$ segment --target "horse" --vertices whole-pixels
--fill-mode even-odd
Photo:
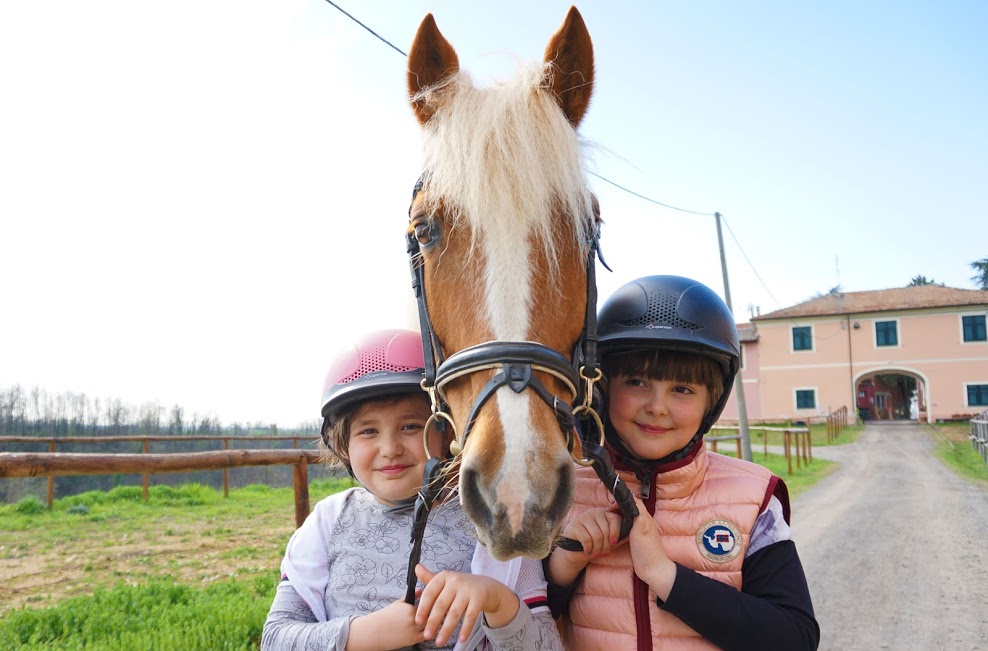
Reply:
[[[421,22],[409,52],[407,78],[409,101],[423,136],[423,170],[409,210],[408,241],[414,270],[421,278],[420,310],[428,364],[439,365],[437,386],[424,385],[433,397],[433,414],[453,425],[457,432],[460,501],[493,559],[504,560],[518,556],[541,558],[548,554],[573,497],[574,459],[579,459],[580,444],[573,431],[571,404],[584,394],[583,383],[592,391],[594,377],[584,378],[577,372],[589,320],[594,318],[596,291],[592,276],[600,215],[588,182],[584,149],[576,130],[588,108],[594,84],[593,45],[582,16],[573,6],[545,49],[544,61],[521,66],[513,78],[490,88],[476,87],[430,13]]]

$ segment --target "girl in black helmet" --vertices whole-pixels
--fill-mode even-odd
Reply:
[[[784,482],[762,466],[707,451],[702,438],[723,411],[739,368],[739,346],[735,322],[729,309],[713,291],[696,281],[676,276],[649,276],[624,285],[601,308],[598,321],[606,407],[605,437],[616,468],[637,498],[639,512],[627,541],[618,541],[621,517],[610,508],[610,494],[589,468],[578,468],[574,504],[564,524],[563,535],[582,542],[583,552],[554,549],[547,563],[553,609],[565,612],[561,628],[569,649],[817,649],[819,632],[803,570],[790,535],[788,494]]]
[[[458,651],[533,648],[562,651],[561,641],[546,604],[546,586],[540,561],[522,558],[497,563],[476,543],[475,530],[455,498],[433,506],[422,542],[421,562],[415,574],[426,586],[416,606],[404,602],[414,498],[422,483],[427,458],[423,437],[431,407],[426,393],[421,389],[424,361],[420,334],[404,330],[385,330],[369,333],[337,355],[327,375],[323,393],[323,444],[334,458],[362,485],[323,499],[289,541],[281,567],[283,576],[263,629],[261,648],[266,651],[281,649],[454,649]],[[440,455],[443,437],[433,428],[429,432],[430,455]]]

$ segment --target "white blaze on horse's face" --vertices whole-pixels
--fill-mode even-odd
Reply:
[[[576,129],[588,106],[593,86],[593,46],[580,14],[572,7],[559,31],[550,40],[543,63],[524,69],[512,80],[493,88],[477,89],[460,69],[456,54],[429,14],[420,26],[410,52],[408,79],[411,104],[424,132],[424,183],[411,208],[412,225],[420,243],[427,301],[432,324],[446,356],[486,341],[535,341],[570,357],[583,329],[587,298],[586,255],[593,210]],[[460,475],[461,500],[493,557],[503,559],[519,555],[545,557],[572,499],[573,464],[554,411],[530,389],[517,393],[503,386],[482,407],[466,441]],[[453,380],[445,389],[454,421],[462,430],[475,399],[495,371],[481,371]],[[566,402],[574,398],[564,384],[552,376],[536,371],[548,390]]]

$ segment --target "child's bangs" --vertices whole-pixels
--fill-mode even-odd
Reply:
[[[603,363],[605,374],[609,377],[620,375],[646,377],[653,380],[664,381],[672,381],[709,386],[716,386],[722,384],[722,374],[719,363],[710,358],[690,352],[663,350],[656,350],[647,352],[631,352],[612,356]]]

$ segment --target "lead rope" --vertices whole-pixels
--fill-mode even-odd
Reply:
[[[426,464],[423,477],[423,484],[415,501],[411,534],[412,549],[410,553],[406,582],[405,603],[414,605],[417,580],[415,569],[421,558],[421,550],[425,529],[430,511],[442,488],[439,478],[445,461],[438,457],[431,457]]]
[[[587,264],[587,307],[582,344],[584,365],[580,369],[580,376],[584,379],[583,402],[572,411],[582,424],[578,429],[584,459],[573,459],[581,466],[592,466],[597,475],[611,494],[622,517],[619,540],[623,540],[629,535],[634,518],[640,513],[630,490],[614,469],[610,456],[604,447],[604,427],[600,417],[593,404],[595,383],[603,377],[596,359],[596,347],[597,343],[595,259],[599,259],[604,267],[611,270],[602,257],[599,240],[599,226],[593,233]],[[556,546],[568,551],[583,552],[583,547],[579,541],[563,536],[557,540]],[[596,428],[597,436],[593,438],[590,427]]]

